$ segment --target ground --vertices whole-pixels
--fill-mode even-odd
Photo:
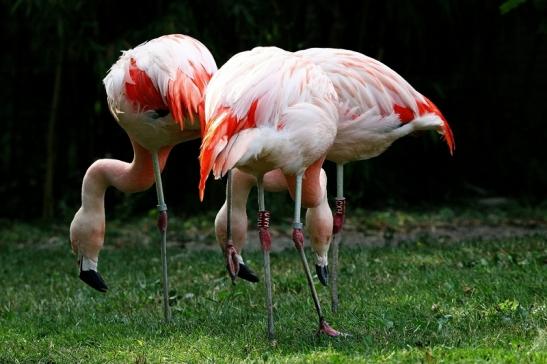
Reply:
[[[129,221],[108,221],[106,246],[101,256],[100,268],[111,289],[106,295],[96,292],[78,281],[74,258],[69,251],[66,224],[45,226],[7,221],[0,222],[0,270],[1,274],[0,315],[0,362],[86,363],[123,362],[145,363],[166,362],[458,362],[547,362],[547,215],[543,209],[482,207],[462,210],[439,208],[422,211],[354,211],[348,221],[344,244],[341,249],[340,310],[337,314],[330,313],[328,289],[316,284],[329,322],[336,328],[352,335],[335,339],[315,336],[316,320],[297,256],[291,248],[272,253],[277,341],[270,343],[265,336],[266,324],[262,283],[254,285],[239,281],[234,287],[226,276],[222,257],[213,241],[210,216],[187,219],[172,219],[169,235],[169,261],[173,323],[162,322],[159,248],[153,218],[148,217]],[[288,220],[280,220],[274,230],[275,244],[285,240],[289,233]],[[261,253],[252,248],[253,241],[246,255],[249,263],[261,274]]]

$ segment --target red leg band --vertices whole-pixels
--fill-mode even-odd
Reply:
[[[269,230],[270,219],[271,213],[265,210],[258,212],[258,219],[257,226],[259,230],[259,237],[263,252],[264,251],[271,251],[271,236]]]
[[[335,212],[333,218],[333,234],[336,234],[342,230],[345,218],[346,202],[345,198],[336,198],[335,203]]]
[[[292,238],[296,248],[299,249],[303,249],[304,245],[304,235],[302,229],[296,228],[293,229]]]
[[[165,209],[164,211],[160,211],[159,213],[157,225],[158,228],[162,233],[166,231],[168,223],[168,217],[167,212]]]

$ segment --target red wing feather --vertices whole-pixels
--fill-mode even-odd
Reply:
[[[443,122],[442,131],[447,144],[449,149],[450,154],[453,155],[455,148],[455,143],[452,131],[447,121],[435,104],[432,103],[428,98],[424,97],[426,102],[417,102],[418,109],[418,113],[416,115],[410,107],[406,107],[395,104],[393,107],[394,112],[398,115],[402,123],[407,123],[411,121],[415,118],[423,115],[427,113],[432,113],[438,116]]]
[[[137,104],[144,110],[165,109],[167,108],[160,93],[146,72],[137,67],[135,59],[132,58],[129,69],[129,76],[132,82],[132,83],[125,81],[125,91],[128,99]]]
[[[256,117],[255,117],[258,100],[254,100],[251,104],[247,113],[244,117],[238,118],[229,107],[225,107],[218,109],[214,115],[207,123],[206,129],[203,133],[203,138],[200,155],[200,179],[199,188],[200,200],[203,200],[206,180],[216,161],[216,157],[220,154],[221,150],[217,150],[217,147],[224,143],[224,147],[232,137],[243,130],[256,127]],[[220,122],[216,122],[219,118],[223,118]]]
[[[195,67],[191,64],[194,70],[192,78],[179,69],[175,78],[169,81],[168,90],[168,94],[166,98],[174,119],[182,128],[185,116],[193,124],[196,113],[200,121],[201,129],[203,132],[203,121],[204,117],[203,110],[203,96],[205,88],[212,75],[207,72],[203,67]]]
[[[144,110],[167,109],[171,112],[174,120],[183,128],[184,119],[187,118],[193,123],[196,114],[200,120],[200,124],[203,128],[203,94],[206,86],[211,76],[205,69],[194,68],[193,78],[189,77],[186,73],[179,69],[176,74],[175,78],[169,81],[167,93],[165,100],[156,86],[146,72],[138,68],[134,59],[131,59],[131,63],[129,69],[129,75],[131,82],[125,82],[125,90],[127,98]]]
[[[443,135],[448,146],[450,154],[453,155],[455,148],[455,142],[454,138],[453,133],[447,121],[436,105],[427,98],[425,96],[426,103],[420,103],[418,104],[420,115],[430,112],[436,114],[443,122],[442,131],[443,129]]]

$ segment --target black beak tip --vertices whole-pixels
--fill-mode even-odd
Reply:
[[[79,278],[84,282],[96,290],[104,293],[109,289],[99,273],[95,271],[91,270],[87,270],[85,271],[80,271]]]
[[[315,266],[316,268],[316,273],[322,285],[327,286],[328,284],[329,273],[327,265],[323,266],[320,266],[316,264]]]
[[[239,266],[238,277],[242,279],[246,280],[250,282],[255,283],[259,282],[259,279],[255,272],[248,268],[248,266],[240,263]]]

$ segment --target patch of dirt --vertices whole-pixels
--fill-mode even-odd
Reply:
[[[371,247],[396,246],[407,241],[420,241],[440,244],[471,240],[484,240],[484,241],[536,235],[541,235],[547,239],[547,223],[522,224],[518,225],[510,224],[491,225],[472,223],[429,225],[417,225],[396,229],[389,227],[378,229],[361,229],[350,222],[345,225],[343,232],[342,244],[346,246],[364,246]],[[277,252],[293,248],[290,225],[284,229],[271,227],[272,240],[272,251]],[[206,243],[201,239],[197,241],[193,239],[185,243],[185,247],[190,250],[203,250],[218,249],[217,243]],[[245,248],[246,251],[255,251],[260,250],[257,230],[253,228],[248,231],[248,241]],[[206,240],[214,241],[214,237]],[[306,234],[306,239],[310,238]]]

